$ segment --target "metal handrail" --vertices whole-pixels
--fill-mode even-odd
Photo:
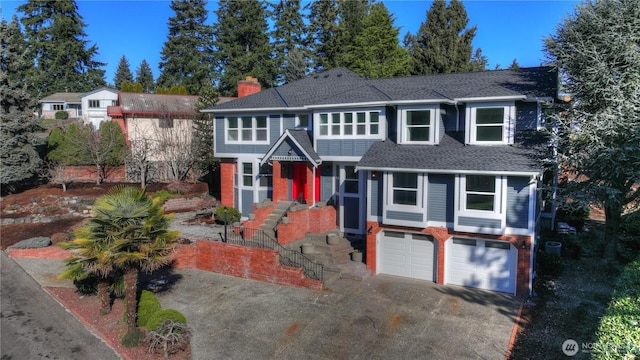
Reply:
[[[278,225],[279,225],[284,217],[288,214],[291,207],[297,204],[297,200],[293,200],[285,210],[281,216],[280,216],[276,222],[275,226],[273,227],[272,231],[276,232],[277,230]]]
[[[305,277],[322,281],[324,268],[322,264],[316,263],[299,252],[285,248],[261,229],[255,229],[243,228],[238,232],[227,232],[226,236],[221,232],[219,233],[221,241],[237,245],[258,248],[274,250],[279,253],[279,261],[281,265],[295,267],[303,269]]]

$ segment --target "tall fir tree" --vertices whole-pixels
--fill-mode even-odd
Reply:
[[[141,84],[143,92],[149,93],[155,89],[155,84],[152,71],[146,59],[143,59],[140,64],[136,71],[136,75],[135,82]]]
[[[338,22],[339,7],[336,0],[316,0],[311,2],[307,5],[309,21],[308,39],[307,44],[312,53],[312,68],[317,72],[330,69],[339,65],[340,51],[339,36],[340,28]]]
[[[482,49],[481,48],[477,48],[474,53],[474,54],[471,59],[470,64],[470,70],[473,71],[483,71],[487,69],[488,63],[488,58],[482,53]]]
[[[398,40],[399,28],[393,25],[394,19],[383,3],[378,3],[371,6],[369,14],[363,19],[361,32],[355,37],[352,49],[345,57],[349,69],[361,75],[371,78],[392,77],[410,74],[410,60],[409,53],[400,45]]]
[[[159,64],[160,74],[157,80],[157,86],[168,88],[173,86],[182,85],[186,87],[187,93],[196,95],[202,87],[213,83],[213,61],[214,57],[213,44],[213,34],[211,25],[206,24],[208,13],[205,7],[207,0],[172,0],[170,7],[175,12],[175,16],[170,17],[168,23],[169,33],[161,51],[161,60]]]
[[[256,0],[246,0],[242,1],[228,0],[220,0],[216,13],[218,21],[214,26],[217,66],[220,74],[219,91],[222,96],[234,96],[237,92],[237,81],[242,80],[247,76],[252,76],[258,79],[263,87],[270,87],[274,85],[276,80],[276,65],[272,55],[272,50],[269,40],[269,35],[265,8],[262,1]]]
[[[356,37],[360,34],[363,28],[363,20],[368,13],[369,7],[369,0],[338,0],[338,25],[337,40],[339,53],[337,66],[342,66],[349,67],[349,64],[344,57],[352,51]]]
[[[308,53],[304,46],[305,42],[306,26],[303,21],[300,5],[300,0],[281,0],[273,5],[273,9],[271,16],[274,23],[274,31],[272,32],[274,56],[277,68],[277,73],[276,84],[279,85],[300,79],[304,77],[306,73]]]
[[[98,54],[98,48],[96,44],[88,46],[89,41],[84,40],[87,35],[84,31],[85,24],[74,0],[45,1],[29,0],[25,4],[18,6],[17,11],[23,13],[21,21],[25,29],[25,35],[28,46],[27,58],[33,59],[35,65],[28,73],[27,79],[28,89],[34,98],[40,98],[56,92],[86,92],[105,85],[105,72],[102,68],[105,64],[94,59]]]
[[[18,24],[15,18],[10,24],[3,19],[0,23],[0,124],[0,169],[0,183],[5,191],[22,181],[33,177],[39,169],[41,161],[36,147],[38,143],[35,135],[40,129],[36,119],[32,115],[35,108],[35,103],[27,91],[25,82],[14,74],[23,74],[30,67],[29,58],[25,57],[24,49],[20,48],[18,39],[20,32]]]
[[[128,60],[125,55],[122,55],[116,70],[113,81],[114,81],[114,86],[122,91],[122,86],[125,81],[129,83],[133,82],[133,75],[130,69]]]
[[[476,32],[476,27],[467,28],[469,20],[463,4],[457,0],[451,0],[447,6],[446,0],[435,0],[426,15],[426,21],[421,24],[416,35],[412,38],[404,41],[414,47],[409,50],[413,57],[413,74],[424,74],[441,73],[462,72],[471,70],[472,41]]]

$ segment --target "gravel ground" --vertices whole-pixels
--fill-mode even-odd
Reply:
[[[184,213],[177,213],[170,223],[169,230],[176,230],[180,231],[180,238],[186,238],[193,241],[199,239],[216,240],[220,238],[219,233],[223,233],[224,229],[223,225],[200,223],[191,223],[187,221],[196,218],[196,212],[188,212]]]

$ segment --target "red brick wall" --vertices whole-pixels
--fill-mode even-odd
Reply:
[[[287,167],[291,163],[282,163],[278,161],[273,161],[272,172],[272,197],[274,202],[285,201],[289,200],[289,191],[288,172]]]
[[[236,164],[230,160],[222,160],[220,164],[220,179],[221,193],[220,204],[223,206],[234,207],[234,175],[236,171]]]
[[[278,242],[283,245],[303,238],[308,233],[320,233],[334,229],[336,226],[336,210],[331,206],[325,206],[321,207],[314,207],[303,210],[288,213],[289,224],[279,224],[277,230]]]
[[[284,266],[280,265],[278,252],[273,250],[245,247],[220,242],[204,240],[197,240],[195,245],[178,245],[174,265],[179,268],[188,268],[214,272],[243,278],[247,278],[280,285],[289,285],[319,290],[322,289],[322,281],[304,278],[302,269]]]
[[[242,224],[245,228],[252,229],[258,229],[269,215],[270,215],[273,210],[275,205],[266,206],[258,208],[255,203],[254,205],[253,214],[257,217],[253,220],[247,220]]]
[[[245,80],[238,81],[237,86],[238,94],[238,98],[250,95],[261,91],[261,84],[255,78],[247,77],[247,79]]]
[[[97,168],[92,165],[87,166],[66,166],[64,170],[64,178],[71,178],[75,182],[95,182],[96,178]],[[104,182],[126,182],[127,178],[125,168],[124,166],[119,166],[117,167],[107,167]]]

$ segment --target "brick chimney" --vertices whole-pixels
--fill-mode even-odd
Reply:
[[[237,85],[238,93],[238,98],[247,96],[261,91],[261,86],[256,77],[246,76],[246,79],[238,81]]]

